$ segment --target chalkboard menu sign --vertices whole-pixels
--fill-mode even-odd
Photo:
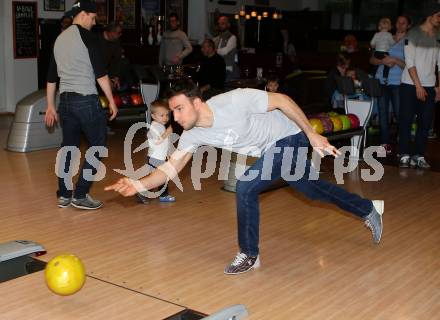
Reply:
[[[14,35],[13,33],[14,43],[14,58],[36,58],[38,53],[37,10],[37,2],[28,2],[14,1],[12,4],[13,27]]]

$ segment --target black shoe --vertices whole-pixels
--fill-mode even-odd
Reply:
[[[101,201],[93,199],[88,193],[84,198],[78,198],[80,199],[74,198],[72,199],[71,204],[74,207],[79,209],[90,210],[95,210],[100,208],[104,205]]]
[[[371,213],[365,218],[365,225],[371,230],[373,238],[373,241],[377,244],[380,242],[382,234],[383,228],[382,216],[384,211],[384,201],[380,200],[374,200],[372,201],[373,205],[373,209]]]
[[[139,193],[136,193],[135,197],[136,197],[137,202],[143,204],[149,204],[150,200],[149,198]]]
[[[63,196],[59,196],[61,197],[58,197],[58,202],[57,206],[60,208],[65,208],[69,206],[70,206],[72,200],[73,199],[69,198]]]
[[[259,268],[260,264],[259,256],[253,257],[247,255],[243,253],[238,253],[231,264],[226,267],[224,271],[225,274],[233,275],[236,274],[244,273],[253,269]]]

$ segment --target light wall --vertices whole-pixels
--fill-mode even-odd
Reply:
[[[14,59],[13,46],[12,4],[13,0],[1,0],[0,3],[0,113],[11,112],[15,112],[15,106],[19,100],[38,89],[38,71],[36,58],[18,59]],[[38,2],[38,12],[39,18],[52,19],[62,18],[63,12],[44,11],[44,0],[39,0],[34,2]],[[66,0],[66,8],[70,8],[75,0]]]

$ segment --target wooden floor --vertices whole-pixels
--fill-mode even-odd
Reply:
[[[359,220],[330,205],[310,201],[287,187],[261,195],[261,268],[248,274],[229,276],[223,275],[223,268],[236,254],[236,223],[234,194],[220,191],[222,183],[214,177],[202,181],[202,192],[192,188],[189,170],[184,172],[184,193],[171,186],[171,192],[178,200],[173,204],[161,204],[155,201],[147,206],[102,190],[104,186],[120,176],[111,169],[123,169],[122,133],[110,137],[109,157],[105,161],[107,171],[105,180],[95,183],[91,193],[105,202],[105,208],[95,211],[83,211],[72,208],[58,209],[55,203],[56,180],[54,173],[56,149],[22,154],[0,150],[0,242],[21,239],[34,240],[44,245],[47,250],[44,260],[66,251],[82,258],[89,276],[84,289],[70,297],[57,297],[47,290],[41,272],[0,284],[1,298],[0,319],[161,319],[187,308],[210,314],[226,306],[239,303],[247,306],[251,319],[438,319],[440,312],[440,173],[385,167],[385,174],[381,182],[362,182],[358,171],[346,177],[344,187],[365,197],[385,200],[384,229],[383,239],[379,246],[372,244],[371,235]],[[0,133],[5,146],[7,130],[2,129]],[[322,176],[331,180],[331,168]]]

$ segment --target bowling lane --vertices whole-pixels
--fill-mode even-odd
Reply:
[[[52,293],[46,286],[43,272],[37,272],[6,282],[0,283],[0,291],[2,295],[0,307],[0,318],[12,320],[31,319],[35,320],[44,319],[54,319],[71,320],[85,319],[89,320],[102,319],[161,319],[180,312],[183,308],[113,285],[88,277],[84,286],[79,292],[71,296],[58,296]]]

